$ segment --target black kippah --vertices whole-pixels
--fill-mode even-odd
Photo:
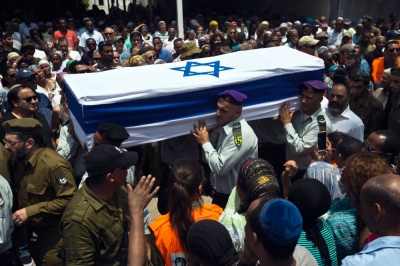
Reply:
[[[187,238],[188,246],[192,253],[199,258],[208,261],[213,262],[217,265],[226,266],[230,266],[239,259],[236,251],[233,246],[232,240],[226,228],[218,222],[213,220],[201,220],[192,225],[189,230]]]

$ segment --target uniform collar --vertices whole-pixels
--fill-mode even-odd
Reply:
[[[97,211],[103,208],[103,207],[107,207],[110,210],[116,211],[114,210],[117,209],[122,206],[121,205],[120,201],[117,194],[117,190],[114,194],[114,197],[116,197],[117,206],[118,208],[114,208],[114,207],[110,205],[105,201],[94,193],[87,185],[86,182],[84,182],[82,188],[86,198],[91,198],[94,200],[90,200],[90,203],[93,208]]]
[[[35,166],[41,157],[45,149],[46,148],[40,148],[35,151],[35,152],[28,161],[28,162],[32,167],[36,167]]]
[[[321,104],[320,106],[312,115],[308,116],[313,119],[317,117],[322,111]],[[301,110],[300,110],[302,114],[307,115]]]
[[[234,124],[241,121],[244,118],[241,116],[240,115],[237,119],[229,123],[221,128],[222,129],[223,129],[226,134],[227,135],[229,135],[232,131],[233,127],[233,123]]]

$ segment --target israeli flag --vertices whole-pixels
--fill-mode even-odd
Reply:
[[[301,83],[308,80],[322,80],[324,64],[320,59],[287,47],[276,47],[232,53],[214,57],[169,64],[135,67],[129,67],[98,73],[65,75],[64,80],[71,116],[76,133],[82,144],[91,147],[92,137],[99,123],[113,122],[125,127],[130,134],[130,138],[124,142],[123,148],[188,134],[199,119],[205,119],[209,128],[217,126],[215,118],[217,95],[227,89],[239,91],[249,96],[243,107],[243,115],[248,121],[278,115],[280,104],[289,101],[293,110],[299,109],[300,102]]]

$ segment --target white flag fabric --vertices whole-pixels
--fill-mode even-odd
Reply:
[[[232,53],[224,55],[169,64],[135,67],[129,67],[97,73],[63,75],[71,116],[77,135],[81,142],[91,146],[92,135],[96,130],[98,123],[113,122],[125,127],[130,134],[130,138],[123,143],[123,148],[188,134],[199,119],[205,119],[208,127],[216,127],[215,115],[217,95],[227,89],[240,91],[249,97],[243,106],[243,115],[248,121],[277,115],[281,104],[286,101],[290,102],[293,110],[298,109],[302,82],[309,80],[322,80],[324,64],[320,59],[287,47],[276,47]]]

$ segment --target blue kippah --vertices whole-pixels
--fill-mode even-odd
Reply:
[[[280,199],[272,199],[267,202],[263,207],[260,213],[259,219],[260,225],[263,231],[268,238],[273,242],[279,245],[288,245],[297,242],[300,236],[302,228],[302,218],[300,213],[296,206],[290,202],[286,200]]]

